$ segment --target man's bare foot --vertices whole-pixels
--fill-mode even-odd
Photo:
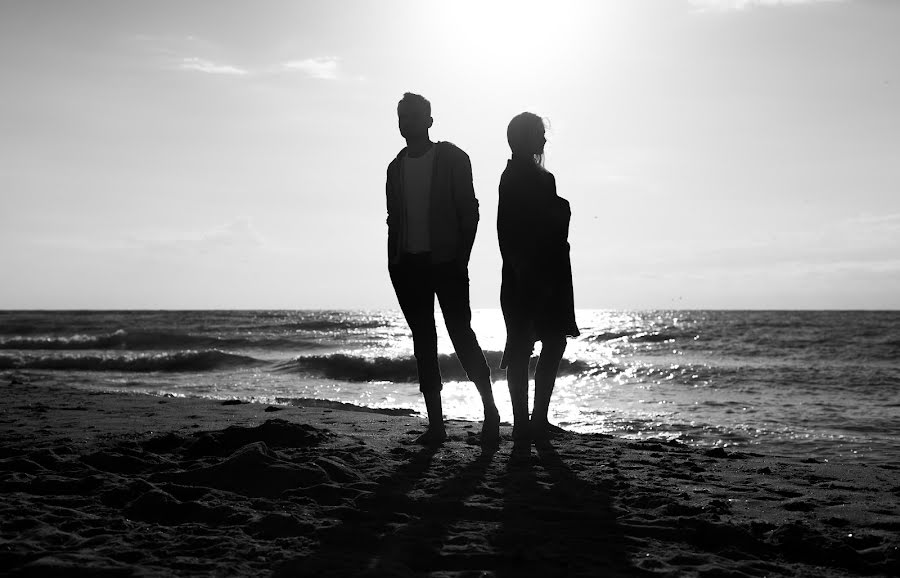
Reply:
[[[440,445],[447,440],[447,434],[445,429],[443,426],[434,428],[430,427],[421,435],[414,440],[414,443],[427,446],[435,446]]]
[[[499,413],[494,407],[492,412],[490,409],[485,411],[485,417],[481,433],[481,445],[495,445],[499,444],[500,437],[499,430],[500,418]]]

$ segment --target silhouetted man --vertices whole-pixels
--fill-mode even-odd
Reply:
[[[389,272],[401,308],[412,333],[420,387],[427,409],[429,424],[427,431],[416,440],[423,444],[440,444],[446,439],[441,400],[442,381],[438,362],[437,339],[434,315],[434,297],[438,298],[448,332],[458,357],[470,380],[474,382],[482,398],[485,416],[482,432],[482,443],[495,443],[499,438],[499,416],[493,399],[491,373],[471,326],[471,312],[469,296],[468,264],[479,220],[478,202],[474,194],[470,161],[466,153],[451,143],[430,141],[429,130],[433,123],[430,102],[419,94],[405,93],[397,108],[399,131],[408,144],[388,166],[386,182]]]

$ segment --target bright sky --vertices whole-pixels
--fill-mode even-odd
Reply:
[[[397,306],[386,272],[385,166],[404,144],[396,129],[396,103],[406,90],[424,94],[433,104],[433,140],[451,140],[470,153],[482,218],[471,265],[473,307],[498,307],[500,260],[495,228],[497,185],[508,155],[504,129],[512,116],[527,109],[551,120],[547,164],[574,213],[570,232],[577,308],[900,308],[900,2],[892,0],[636,0],[577,2],[237,1],[1,0],[0,22],[0,308],[365,308]]]

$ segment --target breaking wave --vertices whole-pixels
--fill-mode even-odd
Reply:
[[[0,370],[40,369],[49,370],[85,371],[152,372],[198,372],[256,366],[267,363],[251,357],[232,354],[217,350],[190,350],[167,353],[148,353],[117,355],[0,355]]]
[[[114,332],[96,335],[80,334],[65,336],[18,336],[0,339],[0,349],[11,350],[148,350],[218,349],[255,347],[309,349],[318,345],[314,341],[292,338],[263,336],[223,338],[174,332],[154,332],[128,331],[121,329]]]
[[[321,356],[302,356],[281,364],[276,368],[281,371],[311,373],[318,374],[331,379],[355,382],[382,381],[401,382],[415,382],[417,378],[416,360],[413,356],[387,357],[369,357],[339,353]],[[438,355],[442,377],[448,381],[463,381],[468,379],[455,353]],[[578,360],[562,359],[558,375],[574,375],[596,371],[595,365]],[[503,353],[498,351],[484,351],[489,366],[495,368],[499,366]],[[531,368],[532,372],[537,358],[532,358]]]

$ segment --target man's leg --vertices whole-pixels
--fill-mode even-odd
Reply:
[[[432,281],[430,264],[424,259],[406,259],[399,264],[389,266],[390,276],[402,311],[412,334],[420,389],[424,397],[429,423],[428,431],[416,441],[423,443],[440,443],[446,438],[441,401],[441,389],[442,385],[437,352],[437,339],[434,316],[434,286]]]
[[[448,332],[460,362],[469,379],[474,382],[483,402],[484,412],[484,421],[482,431],[482,443],[494,443],[499,441],[499,413],[493,398],[491,372],[475,334],[471,327],[471,311],[469,295],[469,282],[467,274],[459,269],[456,263],[434,265],[435,291],[437,295]]]

